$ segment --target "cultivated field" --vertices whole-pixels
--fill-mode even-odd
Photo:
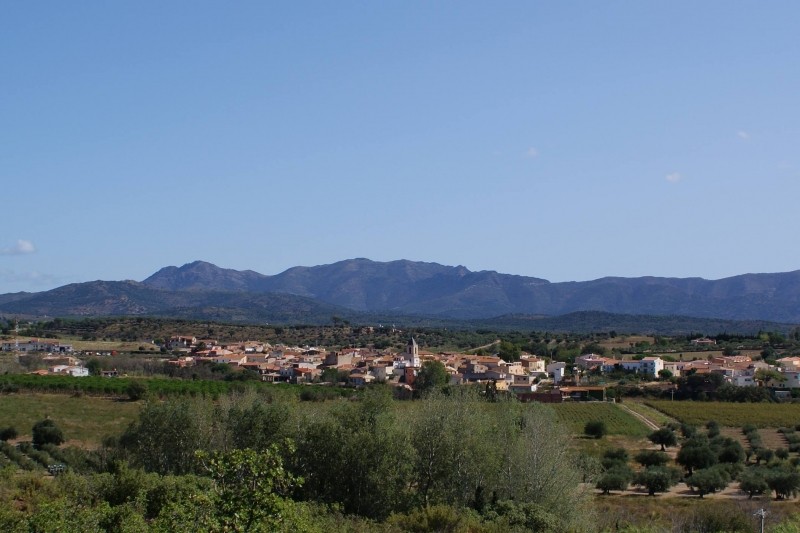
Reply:
[[[723,426],[740,427],[746,424],[752,424],[761,428],[773,428],[794,426],[800,422],[800,404],[748,403],[700,402],[659,400],[648,400],[646,404],[681,422],[693,425],[702,425],[709,421],[714,420]]]
[[[647,405],[643,402],[639,400],[634,400],[626,398],[624,402],[624,406],[641,415],[657,425],[661,426],[674,421],[674,419],[660,411],[657,410]]]
[[[586,403],[578,402],[574,403],[552,404],[558,416],[567,426],[572,434],[583,434],[585,424],[590,421],[603,421],[610,435],[619,435],[633,437],[646,437],[651,431],[642,422],[616,405],[611,403],[590,402]]]

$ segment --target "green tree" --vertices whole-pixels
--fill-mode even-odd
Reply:
[[[258,397],[246,396],[238,399],[236,404],[232,405],[224,416],[224,447],[242,448],[251,448],[257,450],[265,449],[289,436],[288,423],[291,415],[287,403],[281,402],[263,403]]]
[[[776,492],[776,499],[781,500],[797,495],[800,490],[800,473],[793,470],[788,470],[774,469],[769,472],[767,476],[767,483],[770,489]]]
[[[413,477],[419,503],[425,505],[441,503],[463,507],[473,504],[477,509],[483,507],[482,496],[488,481],[496,467],[493,455],[492,427],[494,422],[491,415],[484,409],[476,409],[479,400],[471,394],[460,390],[454,394],[431,393],[417,404],[418,408],[410,419],[410,440],[414,450]]]
[[[748,498],[751,499],[755,495],[763,494],[770,489],[765,476],[759,469],[753,468],[748,468],[742,475],[740,481],[740,489],[748,494]]]
[[[423,363],[414,383],[415,389],[421,394],[440,388],[449,382],[449,375],[443,363],[435,360],[430,360]]]
[[[59,445],[63,443],[65,439],[62,430],[57,426],[53,420],[49,419],[44,419],[34,424],[32,431],[32,441],[34,446],[38,449],[47,444]]]
[[[131,380],[128,384],[126,388],[126,393],[131,401],[137,401],[143,399],[146,395],[148,391],[148,387],[142,381],[138,380]]]
[[[18,435],[17,430],[12,426],[0,428],[0,441],[7,441],[16,438]]]
[[[706,437],[694,437],[686,441],[679,451],[676,457],[676,462],[685,467],[689,475],[692,475],[694,469],[698,469],[707,468],[717,463],[717,453],[710,447]]]
[[[360,402],[337,405],[328,416],[315,418],[299,434],[293,468],[297,475],[304,477],[305,482],[300,491],[302,498],[328,504],[340,504],[344,512],[382,520],[393,511],[406,508],[411,498],[411,484],[414,451],[409,442],[407,423],[395,420],[390,391],[381,388],[367,390]]]
[[[332,383],[336,384],[339,380],[339,372],[337,368],[333,367],[330,367],[323,370],[320,376],[320,381],[323,382]]]
[[[725,438],[718,452],[718,461],[721,463],[728,463],[732,464],[744,462],[746,455],[744,449],[739,442],[730,438]]]
[[[210,437],[210,408],[200,403],[181,399],[162,402],[156,401],[148,401],[141,411],[137,420],[128,427],[120,439],[120,444],[124,450],[130,453],[133,463],[149,471],[161,474],[184,474],[194,472],[197,466],[195,451],[208,449]]]
[[[100,375],[102,367],[101,368],[101,363],[98,359],[94,358],[87,362],[86,367],[90,375],[95,376]]]
[[[617,470],[611,470],[604,473],[596,483],[596,488],[603,491],[601,492],[607,496],[612,490],[619,491],[623,491],[627,489],[629,484],[630,484],[631,478],[625,475],[621,472]]]
[[[786,376],[780,372],[776,370],[770,369],[758,369],[754,375],[754,379],[759,385],[763,386],[771,382],[782,383],[786,381]]]
[[[293,488],[302,484],[302,479],[294,476],[284,467],[282,456],[276,444],[260,452],[250,449],[236,449],[226,453],[217,452],[212,454],[198,452],[197,457],[214,482],[215,496],[214,501],[215,515],[223,531],[247,532],[256,531],[274,531],[282,522],[282,511],[288,506],[287,497]],[[287,442],[287,453],[292,453],[295,449]]]
[[[665,492],[677,482],[676,475],[670,469],[663,467],[651,467],[638,473],[634,479],[634,484],[644,487],[650,496],[654,496],[658,492]]]
[[[656,466],[662,466],[666,465],[670,458],[665,453],[652,450],[643,450],[636,454],[635,461],[645,467]]]
[[[521,347],[509,341],[502,340],[500,343],[498,350],[498,356],[505,361],[508,362],[518,361],[520,357],[521,353]]]
[[[588,436],[596,439],[600,439],[607,434],[607,428],[605,422],[596,420],[594,421],[589,421],[585,424],[584,429],[584,433]]]
[[[706,494],[715,492],[719,490],[723,490],[729,484],[730,480],[728,473],[718,465],[707,468],[696,470],[686,481],[687,486],[696,491],[701,499]]]
[[[677,445],[677,437],[671,429],[663,427],[657,430],[656,430],[648,436],[649,440],[654,443],[661,446],[661,451],[665,451],[667,446],[671,447]]]

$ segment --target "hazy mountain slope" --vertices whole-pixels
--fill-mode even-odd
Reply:
[[[592,310],[626,314],[673,315],[742,319],[758,319],[782,322],[800,322],[800,271],[775,274],[749,274],[722,279],[640,277],[636,278],[607,277],[592,281],[553,283],[537,278],[504,274],[491,271],[472,272],[464,267],[453,267],[430,263],[407,261],[377,262],[366,259],[354,259],[313,267],[295,267],[273,276],[266,276],[250,271],[240,272],[201,262],[163,269],[146,280],[145,285],[184,290],[231,290],[296,294],[362,312],[388,312],[463,319],[485,318],[512,313],[555,315]]]
[[[142,283],[153,288],[175,291],[188,290],[220,291],[224,292],[231,291],[264,292],[260,285],[269,277],[250,270],[242,271],[221,268],[205,261],[196,261],[179,267],[169,266],[161,269],[146,279]]]
[[[0,304],[0,313],[58,317],[139,315],[204,319],[226,321],[257,321],[309,323],[329,323],[332,314],[347,318],[354,314],[350,310],[303,297],[285,294],[199,291],[172,291],[156,289],[134,281],[115,282],[96,281],[68,285],[49,291],[32,294],[27,298]]]
[[[289,315],[303,322],[302,307],[310,318],[333,314],[352,316],[357,313],[416,316],[457,320],[482,319],[511,314],[522,314],[555,316],[582,311],[596,311],[632,315],[673,315],[737,320],[765,320],[784,323],[800,323],[800,271],[772,274],[748,274],[717,280],[646,277],[636,278],[609,277],[583,282],[552,283],[538,278],[503,274],[492,271],[471,272],[467,268],[404,260],[388,262],[355,259],[314,267],[294,267],[272,277],[253,272],[219,268],[209,263],[198,261],[179,267],[165,267],[142,282],[98,282],[70,285],[51,291],[29,295],[0,295],[0,312],[58,316],[66,315],[145,314],[163,313],[168,309],[185,318],[202,311],[221,320],[226,315],[239,317],[243,320],[264,320],[281,312],[276,302],[281,301],[290,308]],[[301,306],[298,300],[278,300],[278,294],[307,298]]]

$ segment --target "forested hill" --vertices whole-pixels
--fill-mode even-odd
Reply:
[[[224,269],[199,261],[179,267],[166,267],[143,281],[146,286],[176,290],[235,290],[243,292],[269,292],[295,294],[358,311],[385,312],[464,319],[487,318],[510,314],[523,314],[556,316],[579,311],[602,311],[612,313],[638,315],[674,315],[739,320],[765,320],[790,323],[800,323],[800,271],[772,274],[748,274],[717,280],[648,277],[632,278],[609,277],[591,281],[554,283],[538,278],[503,274],[492,271],[473,272],[462,266],[454,267],[430,263],[407,261],[377,262],[366,259],[354,259],[316,267],[295,267],[275,276],[267,276],[253,272]]]
[[[274,276],[222,268],[200,261],[177,267],[165,267],[143,281],[101,281],[73,284],[40,293],[0,294],[0,314],[32,316],[156,316],[236,322],[327,323],[333,315],[356,323],[399,322],[412,323],[492,322],[501,327],[515,322],[528,324],[535,319],[590,312],[634,316],[630,330],[640,331],[652,328],[642,326],[645,315],[663,325],[666,316],[674,323],[683,316],[738,322],[737,330],[753,331],[752,324],[765,321],[786,324],[800,324],[800,271],[775,274],[749,274],[713,281],[696,278],[606,278],[583,282],[551,283],[543,279],[503,274],[491,271],[472,272],[465,268],[410,261],[374,262],[363,258],[315,267],[296,267]],[[592,331],[607,320],[600,314],[590,315]],[[700,329],[685,326],[685,320],[678,331]],[[570,329],[551,324],[543,329]],[[727,329],[723,324],[708,331]],[[629,330],[617,326],[605,329]]]

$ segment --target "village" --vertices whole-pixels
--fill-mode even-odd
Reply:
[[[441,364],[448,376],[450,385],[484,384],[496,392],[509,392],[524,401],[559,402],[573,400],[606,400],[606,388],[614,381],[604,376],[634,375],[643,380],[669,387],[671,377],[718,374],[719,381],[738,387],[769,386],[778,399],[800,385],[800,357],[782,357],[772,365],[745,355],[718,355],[682,357],[651,355],[628,358],[606,357],[592,353],[580,355],[571,362],[557,361],[522,352],[517,360],[507,361],[497,355],[424,351],[411,336],[404,350],[363,348],[326,349],[322,347],[274,345],[257,341],[227,342],[176,334],[162,342],[161,351],[169,354],[164,363],[181,369],[201,365],[226,365],[229,371],[251,371],[258,380],[267,383],[315,384],[326,383],[359,388],[374,383],[384,383],[409,391],[414,389],[417,376],[425,364],[434,361]],[[44,368],[30,372],[42,375],[69,375],[86,378],[91,373],[85,362],[87,357],[115,357],[116,352],[78,352],[70,345],[49,338],[0,343],[0,350],[21,355],[39,354]],[[120,375],[114,368],[96,372],[103,377],[116,377]],[[691,341],[698,346],[716,343],[713,339],[702,338]]]

